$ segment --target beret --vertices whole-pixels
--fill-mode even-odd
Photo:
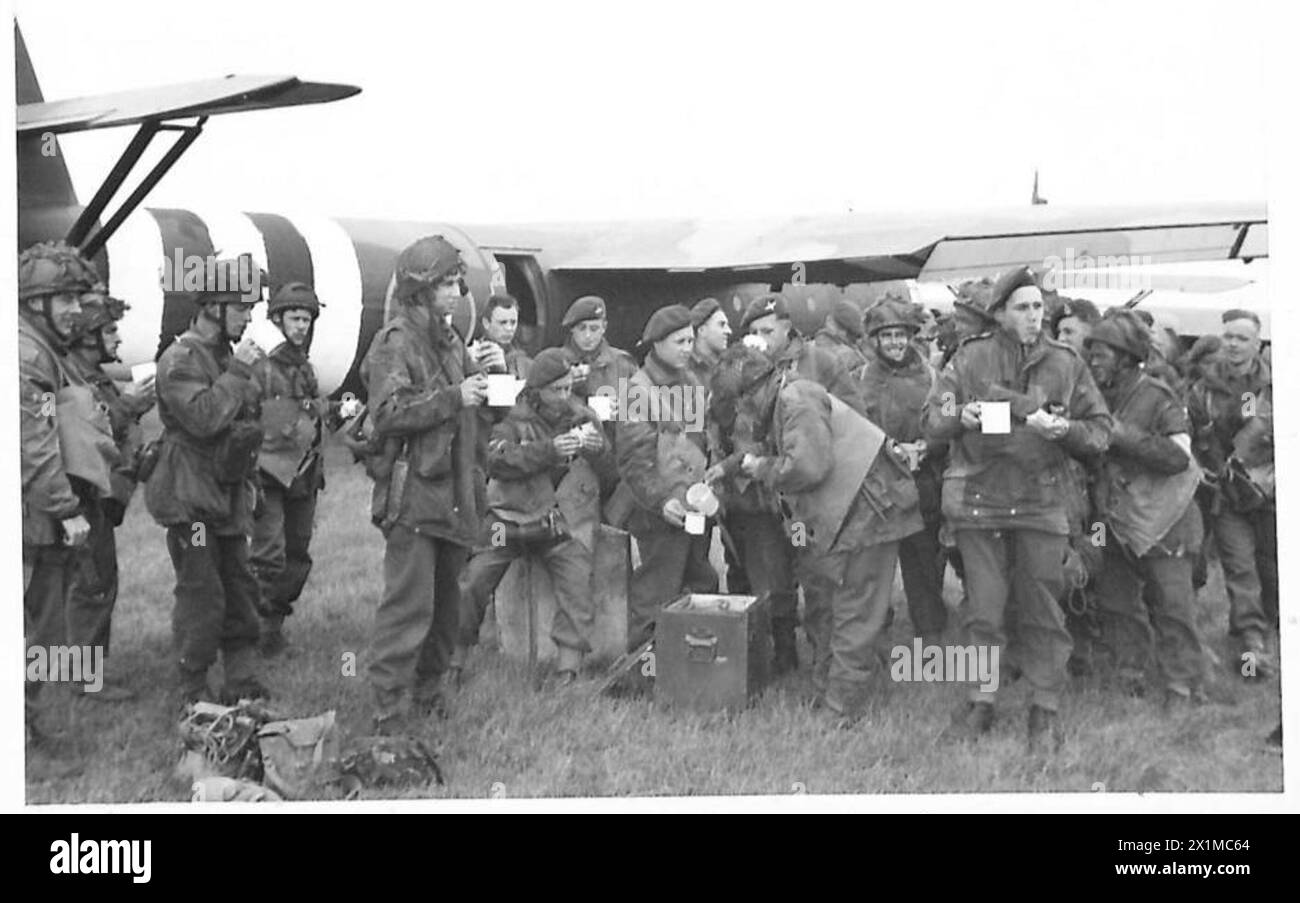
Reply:
[[[565,314],[562,321],[562,327],[567,328],[587,320],[604,318],[606,314],[606,306],[604,300],[598,296],[588,295],[579,298],[570,305]]]
[[[721,304],[716,298],[708,297],[699,301],[691,308],[692,320],[692,324],[697,329],[709,320],[715,313],[721,309]]]
[[[741,328],[746,331],[750,324],[756,320],[766,316],[774,314],[779,319],[790,319],[787,302],[782,295],[772,293],[762,295],[752,301],[748,306],[742,319]]]
[[[525,384],[527,388],[542,388],[562,378],[570,372],[570,363],[561,348],[547,348],[539,353],[533,361],[529,369]]]
[[[643,332],[642,343],[647,344],[658,341],[683,328],[692,326],[692,311],[681,304],[673,304],[659,309],[654,312],[647,323]]]
[[[1010,297],[1017,289],[1027,287],[1037,287],[1037,282],[1031,270],[1026,266],[1020,266],[1009,271],[1001,276],[994,285],[991,299],[987,309],[991,313],[1004,307]]]

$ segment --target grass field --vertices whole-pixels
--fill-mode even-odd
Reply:
[[[1062,753],[1046,761],[1024,755],[1026,691],[1022,680],[1000,693],[1000,717],[990,737],[975,745],[953,745],[939,738],[960,693],[952,685],[900,684],[883,689],[868,718],[852,730],[835,730],[825,715],[810,708],[806,673],[771,687],[755,706],[740,715],[711,717],[660,710],[651,701],[613,701],[591,695],[591,680],[558,694],[531,692],[522,667],[484,650],[471,661],[472,679],[453,699],[450,719],[426,724],[422,735],[435,750],[448,781],[444,788],[362,796],[501,797],[708,795],[722,794],[1109,791],[1281,791],[1283,759],[1262,743],[1281,717],[1278,686],[1247,686],[1226,673],[1217,689],[1223,701],[1171,717],[1155,701],[1118,698],[1091,679],[1074,682],[1060,712],[1067,739]],[[77,750],[88,763],[81,776],[27,786],[30,803],[187,801],[190,787],[171,777],[179,749],[171,694],[174,670],[169,641],[173,577],[162,539],[138,496],[118,536],[122,576],[109,670],[139,692],[139,700],[120,706],[83,702],[60,705]],[[288,629],[301,655],[269,664],[266,678],[277,694],[276,707],[302,717],[337,709],[343,739],[369,732],[364,651],[381,584],[382,536],[368,523],[369,480],[341,454],[333,454],[318,514],[312,578]],[[1201,625],[1220,657],[1227,661],[1225,598],[1217,565],[1201,598]],[[911,641],[905,616],[892,628],[899,643]],[[343,676],[345,654],[357,654],[357,677]]]

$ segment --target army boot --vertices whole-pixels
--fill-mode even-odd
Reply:
[[[1063,741],[1057,713],[1053,711],[1037,705],[1031,705],[1029,712],[1028,733],[1028,751],[1030,755],[1054,754],[1060,751]]]
[[[943,731],[946,738],[956,741],[975,741],[990,732],[995,719],[995,710],[992,702],[966,701],[953,712],[951,725]]]
[[[404,733],[409,724],[409,709],[405,692],[401,689],[389,690],[378,687],[373,687],[374,701],[372,707],[372,730],[376,736],[394,736]]]
[[[583,658],[583,654],[581,650],[563,646],[558,647],[557,667],[556,672],[549,684],[552,689],[561,689],[571,686],[577,681]]]
[[[225,705],[235,705],[242,699],[270,699],[272,695],[270,691],[257,677],[254,665],[255,652],[253,646],[242,646],[237,648],[224,650],[225,680],[218,700]]]
[[[469,647],[463,646],[458,643],[454,646],[446,675],[447,680],[453,689],[462,689],[466,681],[465,669],[470,653]]]
[[[289,644],[283,633],[284,615],[274,615],[262,619],[258,648],[261,655],[266,658],[272,658],[280,655],[288,650]]]
[[[421,717],[433,716],[440,720],[446,720],[449,716],[449,709],[444,695],[442,691],[442,682],[440,673],[431,675],[417,675],[415,688],[412,693],[412,706],[416,714]]]
[[[1257,634],[1251,634],[1244,639],[1240,647],[1240,653],[1235,664],[1242,679],[1250,682],[1261,683],[1275,680],[1278,675],[1275,658],[1269,653],[1265,639]]]
[[[180,705],[183,706],[202,701],[212,701],[212,695],[209,688],[207,676],[207,669],[188,669],[181,666],[178,670],[179,678]]]

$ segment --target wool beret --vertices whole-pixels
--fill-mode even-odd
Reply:
[[[683,328],[692,326],[692,311],[681,304],[673,304],[659,309],[654,312],[647,323],[643,332],[642,343],[647,344],[658,341]]]
[[[721,304],[716,298],[708,297],[697,302],[691,309],[692,321],[692,325],[697,329],[706,323],[715,313],[721,309]]]
[[[540,352],[533,361],[529,369],[525,384],[527,388],[541,388],[549,385],[562,378],[570,372],[570,364],[562,349],[558,348],[547,348]]]
[[[1010,297],[1017,289],[1027,287],[1037,287],[1037,282],[1031,270],[1026,266],[1020,266],[1009,271],[1001,276],[994,285],[988,311],[991,313],[1004,307]]]
[[[589,295],[581,297],[572,303],[563,317],[562,324],[563,328],[569,328],[579,323],[587,320],[604,318],[606,314],[606,306],[604,300],[597,296]]]
[[[741,325],[742,330],[747,330],[751,323],[758,319],[770,315],[774,315],[779,319],[790,319],[787,302],[782,295],[772,293],[760,296],[752,301],[747,308],[743,317]]]

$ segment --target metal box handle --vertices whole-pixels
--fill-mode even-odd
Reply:
[[[718,637],[713,633],[706,631],[700,635],[688,632],[684,636],[684,641],[687,647],[687,659],[692,662],[699,663],[710,663],[716,661],[717,653]]]

